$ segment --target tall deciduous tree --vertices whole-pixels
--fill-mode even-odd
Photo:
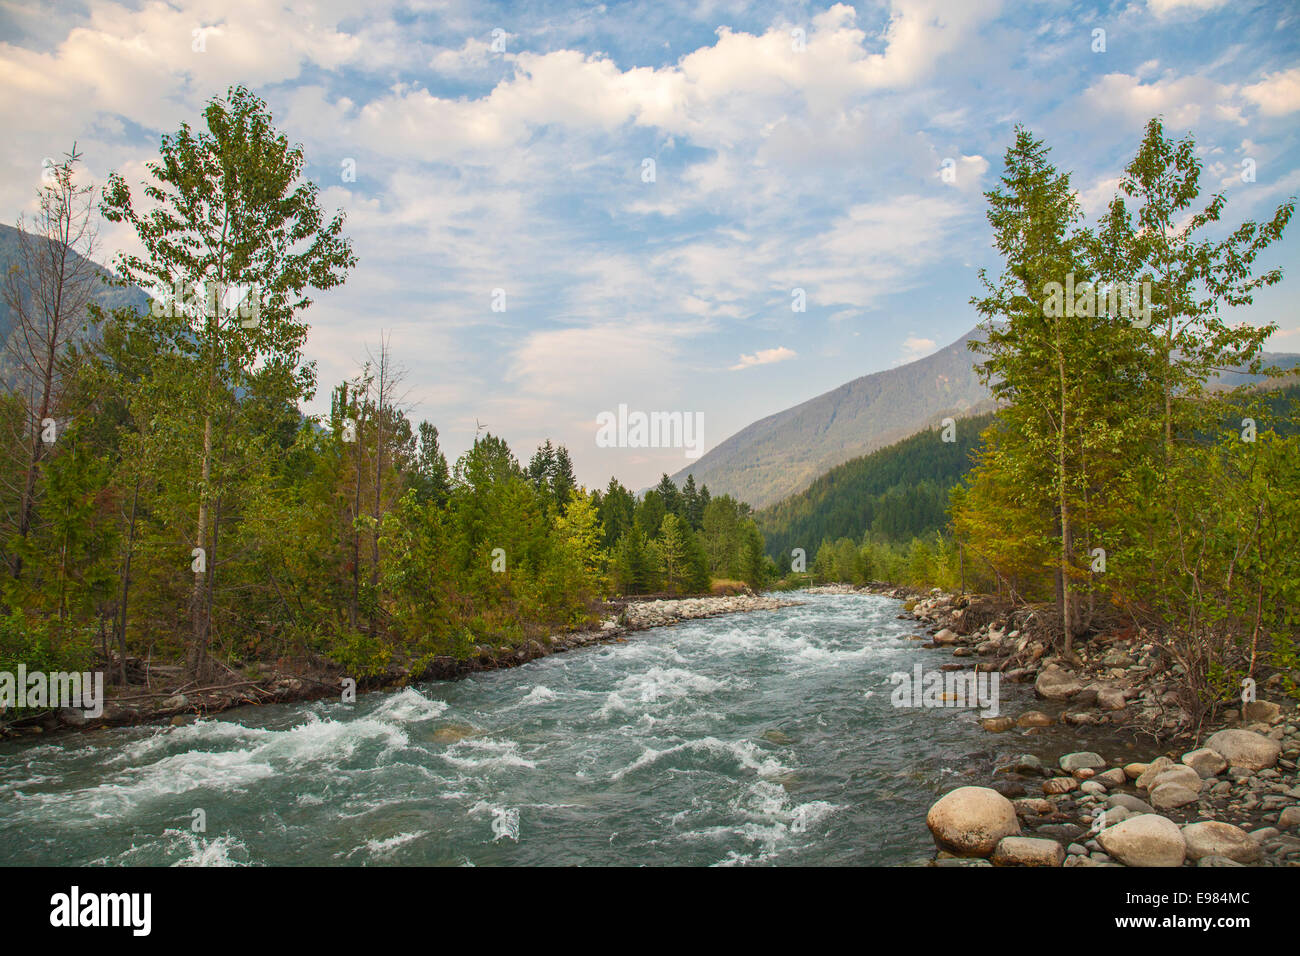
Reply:
[[[300,315],[311,304],[308,289],[328,289],[341,283],[356,260],[343,233],[343,214],[324,220],[315,184],[302,181],[303,151],[275,129],[266,104],[243,87],[234,87],[225,98],[214,98],[203,111],[207,129],[195,131],[184,123],[176,134],[162,137],[159,160],[147,165],[153,180],[142,190],[153,208],[138,209],[125,179],[114,173],[106,186],[102,209],[107,220],[130,224],[144,253],[119,255],[117,266],[126,279],[153,292],[160,306],[150,318],[153,331],[194,362],[193,414],[202,424],[195,506],[195,547],[205,552],[214,542],[213,504],[222,497],[221,476],[214,473],[222,406],[235,399],[251,367],[258,364],[263,382],[290,400],[308,396],[314,388],[314,368],[301,359],[307,328]],[[215,562],[209,559],[206,574],[195,576],[190,607],[191,637],[187,663],[192,674],[205,674],[210,636],[210,611]]]

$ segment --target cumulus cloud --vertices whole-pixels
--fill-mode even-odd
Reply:
[[[1266,116],[1281,116],[1300,109],[1300,68],[1294,68],[1287,71],[1269,74],[1260,82],[1244,87],[1242,93],[1245,98],[1258,106],[1261,113]]]
[[[798,353],[783,346],[771,349],[760,350],[752,354],[742,354],[738,363],[730,367],[730,370],[735,371],[761,365],[771,364],[795,358]]]

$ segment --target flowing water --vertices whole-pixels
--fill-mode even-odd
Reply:
[[[963,783],[986,783],[996,757],[1028,749],[1018,735],[986,735],[972,710],[894,708],[888,674],[943,662],[906,637],[917,633],[916,623],[897,620],[901,602],[869,595],[803,595],[804,606],[695,621],[633,634],[628,641],[554,655],[523,666],[362,696],[352,705],[331,701],[244,708],[184,726],[108,729],[38,745],[0,744],[0,864],[537,865],[892,864],[934,851],[923,817],[937,795]],[[1027,690],[1002,684],[1003,711]],[[193,832],[201,810],[206,831]]]

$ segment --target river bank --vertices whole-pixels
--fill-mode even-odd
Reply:
[[[1135,866],[1300,866],[1300,713],[1294,701],[1257,699],[1219,712],[1197,727],[1179,701],[1178,670],[1149,635],[1130,628],[1105,632],[1076,647],[1069,658],[1053,653],[1050,630],[1033,608],[1006,608],[986,599],[931,593],[912,602],[906,614],[927,629],[925,648],[957,658],[940,669],[994,672],[1012,683],[1031,683],[1041,708],[983,718],[985,732],[1024,737],[1026,751],[1000,766],[987,787],[967,786],[951,790],[932,806],[926,819],[938,852],[928,865]],[[1146,760],[1100,753],[1106,746],[1063,754],[1053,761],[1033,752],[1034,737],[1059,724],[1112,740],[1115,731],[1151,741]],[[1264,681],[1264,691],[1277,690],[1280,680]]]
[[[229,668],[231,681],[201,688],[183,680],[180,668],[167,665],[150,669],[158,679],[136,683],[110,688],[100,717],[88,717],[81,709],[66,708],[0,724],[0,739],[43,738],[53,734],[167,721],[177,724],[243,706],[299,702],[338,697],[345,691],[346,672],[325,662],[316,662],[254,678]],[[356,680],[357,692],[398,688],[418,681],[459,679],[473,673],[516,666],[554,654],[605,643],[626,641],[628,634],[685,621],[799,605],[798,599],[742,593],[670,599],[629,599],[605,603],[599,623],[588,628],[551,635],[519,645],[477,645],[475,653],[462,659],[445,655],[418,669],[395,663],[380,675]]]

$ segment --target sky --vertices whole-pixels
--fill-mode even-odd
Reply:
[[[981,194],[994,185],[1017,123],[1045,139],[1094,219],[1112,196],[1150,116],[1162,115],[1171,134],[1193,133],[1204,165],[1203,193],[1227,193],[1226,222],[1266,218],[1300,186],[1300,4],[1226,0],[1132,0],[1104,3],[901,0],[853,5],[702,0],[609,4],[216,0],[89,3],[0,3],[0,218],[9,223],[33,209],[43,163],[78,143],[90,182],[119,171],[138,193],[162,134],[199,121],[204,102],[240,82],[264,98],[281,130],[301,145],[325,210],[342,209],[359,263],[344,286],[316,296],[305,357],[317,362],[319,390],[306,412],[326,411],[330,386],[353,375],[384,334],[405,374],[401,393],[413,419],[434,422],[451,459],[470,446],[479,427],[505,438],[523,461],[546,438],[569,447],[580,483],[603,487],[611,474],[636,489],[690,464],[684,448],[601,447],[596,440],[600,413],[628,409],[700,415],[706,450],[752,422],[859,377],[927,355],[974,327],[979,268],[999,270]],[[1289,272],[1243,319],[1280,325],[1268,348],[1300,352],[1300,240],[1293,229],[1260,264]],[[100,261],[133,246],[128,232],[102,222]]]

